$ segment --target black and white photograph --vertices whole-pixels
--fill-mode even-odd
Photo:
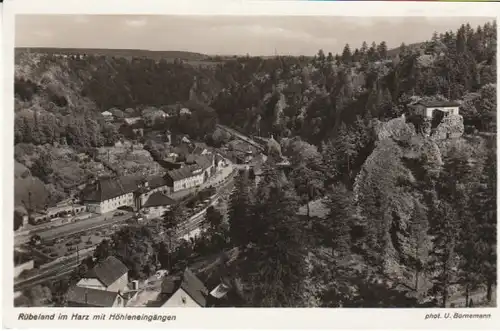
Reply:
[[[456,314],[482,315],[480,308],[496,307],[497,273],[497,17],[256,16],[36,14],[15,16],[14,85],[14,156],[13,263],[13,307],[33,307],[150,308],[319,308],[464,308]]]

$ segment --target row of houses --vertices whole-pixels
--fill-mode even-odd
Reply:
[[[225,297],[231,293],[231,286],[222,281],[210,292],[203,282],[188,268],[174,274],[159,278],[159,285],[155,292],[156,296],[149,298],[145,303],[140,297],[141,290],[138,279],[130,281],[128,274],[128,268],[116,257],[111,256],[96,265],[81,278],[77,284],[69,289],[66,296],[68,307],[135,307],[140,306],[171,307],[183,307],[198,308],[214,306],[219,302],[224,302]],[[152,291],[152,286],[146,282],[145,286],[148,291]]]
[[[137,176],[128,176],[101,178],[86,187],[82,193],[82,200],[88,211],[99,214],[103,214],[111,212],[123,207],[129,207],[136,211],[141,210],[147,215],[160,215],[176,202],[169,197],[170,194],[184,190],[200,186],[216,173],[217,168],[224,166],[223,162],[213,154],[208,154],[195,157],[193,164],[186,165],[181,168],[168,171],[165,176],[156,176],[145,179]]]

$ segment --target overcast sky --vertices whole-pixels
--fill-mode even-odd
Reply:
[[[237,55],[273,55],[276,49],[278,54],[301,55],[313,55],[320,49],[334,53],[341,51],[346,43],[350,44],[352,49],[359,47],[365,39],[368,43],[385,40],[390,48],[397,47],[403,42],[408,44],[429,39],[434,31],[456,30],[461,24],[469,22],[473,27],[494,19],[477,17],[419,18],[321,17],[289,17],[257,16],[249,17],[227,16],[142,16],[116,15],[17,15],[16,20],[16,47],[110,48],[188,51],[210,54]]]

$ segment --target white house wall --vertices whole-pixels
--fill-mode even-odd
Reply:
[[[90,212],[101,214],[108,213],[116,210],[121,207],[125,206],[129,206],[134,207],[134,196],[132,192],[114,198],[103,201],[101,203],[87,202],[85,204],[87,208]]]
[[[90,212],[94,213],[101,214],[101,204],[99,203],[86,203],[87,210]]]
[[[81,287],[95,289],[102,290],[106,290],[106,288],[104,284],[97,279],[95,278],[82,278],[77,284],[76,286]]]
[[[194,176],[179,180],[174,182],[174,184],[173,191],[176,192],[182,190],[187,189],[198,186],[202,184],[203,184],[204,172],[201,172],[201,173]]]
[[[158,206],[156,207],[150,207],[144,208],[145,216],[148,219],[153,219],[162,217],[164,213],[170,209],[170,207],[168,206]]]
[[[180,288],[161,306],[164,307],[172,307],[185,308],[183,307],[190,308],[201,308],[201,306],[195,301],[181,288]]]
[[[126,289],[128,284],[128,273],[124,273],[118,280],[117,279],[114,283],[107,287],[106,291],[117,292],[122,291]]]
[[[459,115],[459,107],[435,107],[431,108],[426,108],[425,111],[425,116],[429,118],[432,118],[434,110],[435,111],[439,111],[455,115]]]

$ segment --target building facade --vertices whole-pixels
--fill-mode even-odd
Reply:
[[[168,197],[167,195],[160,191],[157,191],[150,195],[146,202],[144,204],[141,209],[141,213],[148,219],[161,218],[166,212],[170,210],[172,206],[176,204],[176,201]]]
[[[109,178],[103,178],[88,186],[84,190],[82,194],[82,199],[87,208],[88,211],[99,214],[105,214],[116,210],[121,207],[134,207],[135,202],[134,197],[134,192],[138,190],[141,186],[141,179],[132,175],[127,177]]]
[[[459,110],[460,104],[456,102],[440,101],[424,102],[426,101],[420,101],[410,106],[414,109],[415,113],[429,119],[433,118],[434,112],[436,111],[440,111],[447,114],[455,115],[459,115]]]
[[[211,176],[215,174],[215,159],[214,155],[208,154],[209,155],[193,156],[192,159],[191,164],[182,168],[169,171],[166,176],[168,185],[171,189],[171,192],[175,192],[199,186],[208,180]]]
[[[168,276],[162,283],[161,295],[163,298],[161,307],[176,307],[201,308],[207,306],[207,298],[209,294],[207,289],[203,283],[196,276],[190,269],[186,268],[182,273],[175,275]]]
[[[128,269],[123,263],[113,256],[111,256],[106,259],[95,266],[77,283],[77,287],[87,288],[97,290],[112,292],[118,292],[127,290],[129,281],[128,276]]]
[[[117,308],[126,306],[126,299],[119,293],[110,291],[87,288],[77,286],[73,286],[67,293],[67,303],[69,307],[117,307]]]

